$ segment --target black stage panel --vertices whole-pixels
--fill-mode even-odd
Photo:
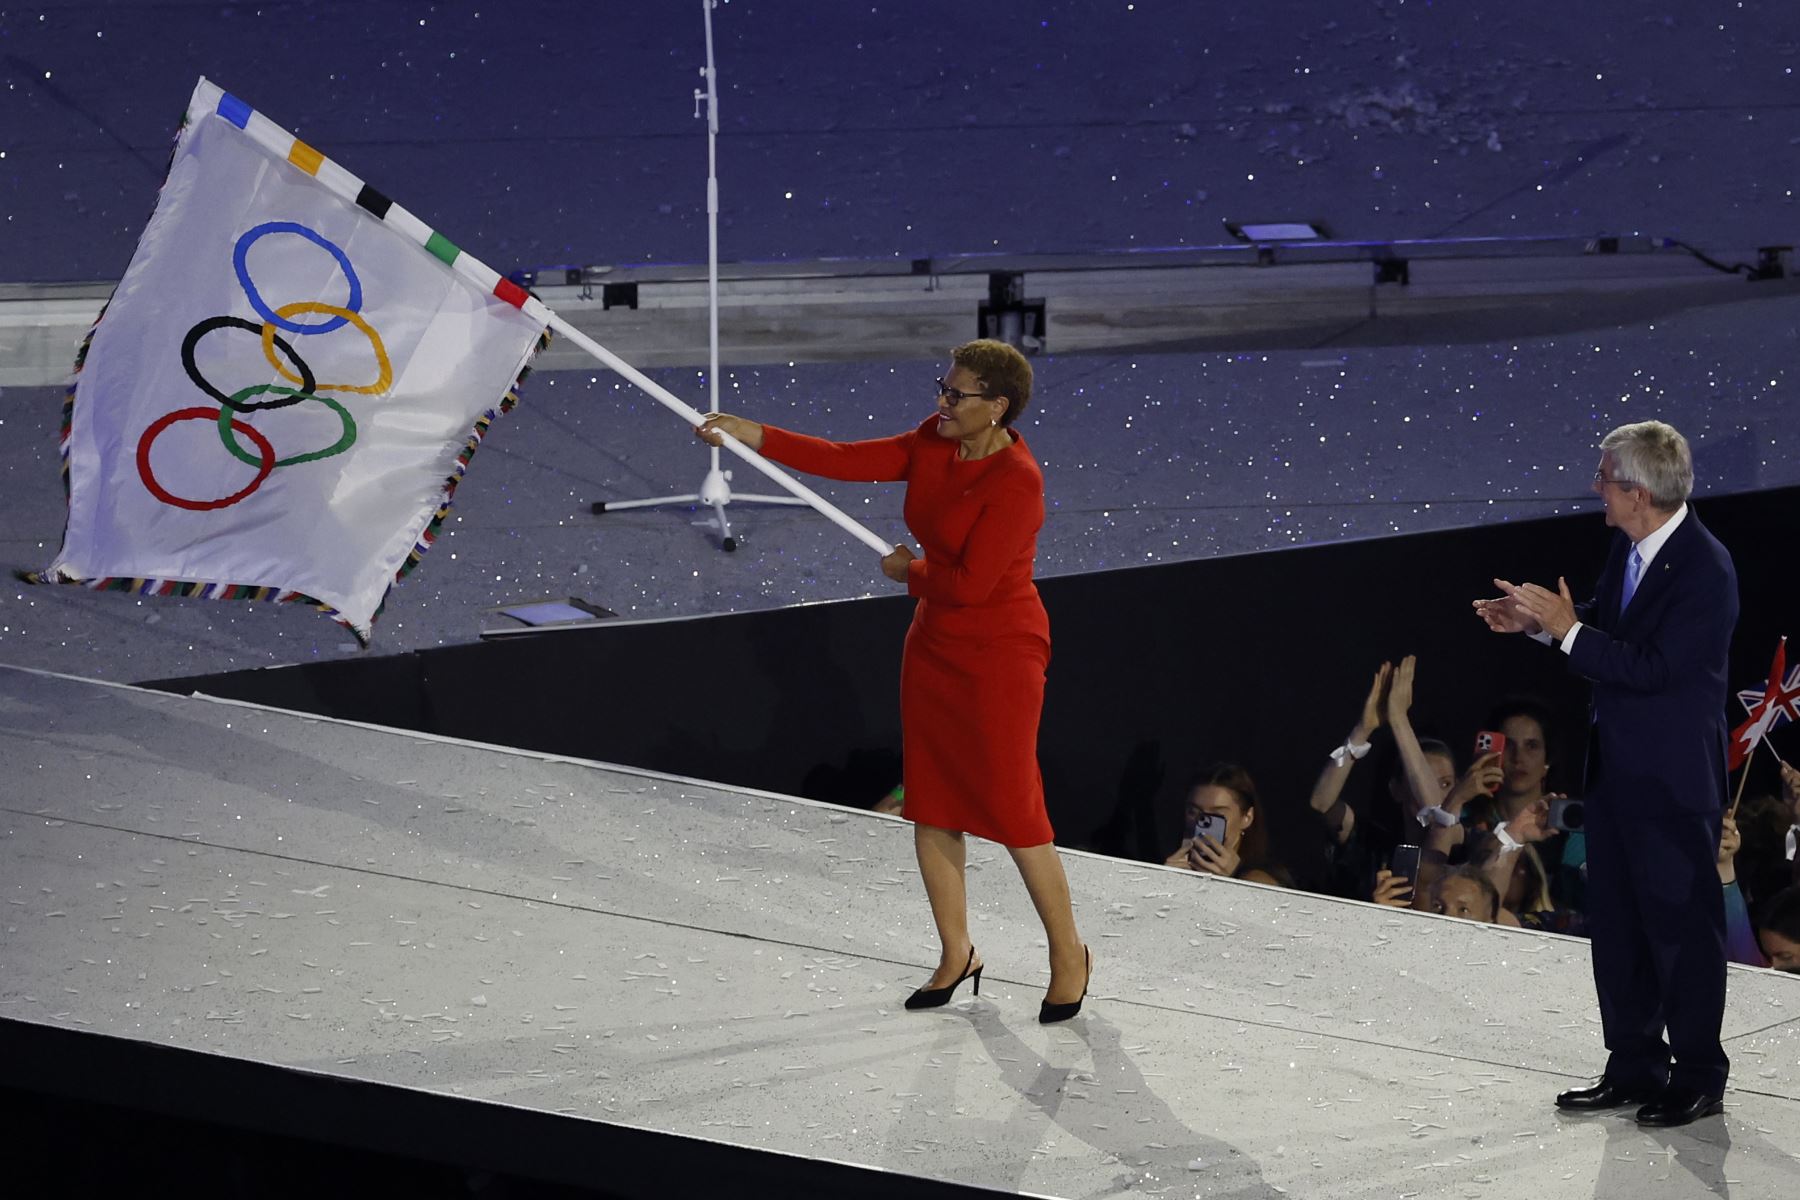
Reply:
[[[0,1018],[0,1116],[12,1146],[5,1169],[19,1195],[328,1196],[332,1195],[534,1197],[598,1200],[653,1200],[726,1191],[732,1196],[784,1200],[791,1197],[968,1198],[995,1195],[986,1189],[560,1114],[108,1035]]]
[[[1491,705],[1521,692],[1546,700],[1558,715],[1552,785],[1576,788],[1586,692],[1554,652],[1489,634],[1471,613],[1471,600],[1493,594],[1492,577],[1552,584],[1560,572],[1582,597],[1604,561],[1609,533],[1593,513],[1042,579],[1039,585],[1051,617],[1053,649],[1039,752],[1058,842],[1139,858],[1161,858],[1175,843],[1182,783],[1209,761],[1245,762],[1259,781],[1276,848],[1305,882],[1313,832],[1305,799],[1326,752],[1343,738],[1379,661],[1420,655],[1415,724],[1465,750]],[[393,656],[155,681],[149,685],[670,772],[866,807],[900,780],[899,656],[913,602],[900,595],[690,619],[600,624]],[[1786,539],[1800,526],[1800,488],[1700,499],[1694,509],[1736,556],[1744,606],[1733,649],[1733,685],[1750,688],[1764,676],[1778,634],[1789,631],[1800,589],[1800,558]]]

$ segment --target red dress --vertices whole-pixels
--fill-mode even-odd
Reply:
[[[803,471],[845,481],[906,481],[904,519],[924,553],[909,566],[908,591],[919,600],[905,642],[901,676],[905,816],[913,822],[972,834],[1016,848],[1052,842],[1036,752],[1049,647],[1048,619],[1032,579],[1036,537],[1044,518],[1043,475],[1019,434],[1008,448],[972,462],[957,458],[959,441],[937,435],[935,416],[913,431],[894,437],[849,443],[834,443],[765,426],[764,456]]]

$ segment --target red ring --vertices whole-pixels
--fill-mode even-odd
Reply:
[[[219,408],[194,407],[168,413],[149,426],[141,438],[137,450],[137,464],[140,477],[149,491],[158,499],[170,505],[194,511],[214,510],[234,505],[256,491],[274,469],[276,455],[271,442],[252,426],[232,419],[230,428],[247,436],[259,449],[262,460],[259,472],[249,485],[238,492],[221,499],[210,501],[194,501],[177,496],[163,488],[152,473],[149,456],[152,443],[159,434],[174,423],[185,420],[204,420],[216,423],[222,414]]]

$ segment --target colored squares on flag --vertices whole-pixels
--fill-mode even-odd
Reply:
[[[241,129],[246,129],[253,110],[242,100],[228,93],[222,93],[217,105],[218,114]]]
[[[361,313],[364,290],[346,251],[311,228],[295,222],[277,221],[256,225],[237,239],[231,256],[239,285],[262,322],[226,315],[204,318],[187,331],[179,351],[188,379],[221,407],[182,409],[159,418],[141,435],[137,449],[138,474],[151,494],[165,504],[194,511],[209,511],[233,506],[256,492],[275,469],[321,460],[347,451],[357,440],[357,423],[346,407],[322,391],[380,396],[393,386],[393,367],[382,337]],[[245,487],[217,499],[198,500],[175,493],[158,478],[152,462],[152,446],[174,424],[202,418],[216,423],[220,442],[228,454],[257,471]],[[347,284],[347,303],[340,306],[306,299],[271,308],[250,274],[250,250],[261,239],[275,235],[294,235],[328,252]],[[316,401],[335,414],[340,431],[336,440],[323,448],[279,457],[267,435],[239,418],[252,413],[290,408],[305,400]],[[332,334],[348,325],[365,338],[372,354],[374,379],[363,383],[320,383],[309,363],[277,329],[306,338]],[[256,335],[264,362],[281,378],[298,387],[270,383],[232,384],[229,392],[201,369],[206,356],[215,375],[229,356],[218,348],[204,356],[200,346],[209,335],[238,329]],[[303,315],[324,316],[327,320],[306,322],[293,320]],[[196,461],[188,453],[175,456],[182,464]],[[294,267],[289,263],[281,274],[292,279]]]

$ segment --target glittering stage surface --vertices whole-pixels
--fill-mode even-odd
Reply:
[[[0,668],[0,756],[17,785],[0,809],[0,1015],[969,1183],[1048,1195],[1619,1196],[1778,1195],[1800,1156],[1800,980],[1733,970],[1725,1033],[1735,1072],[1726,1115],[1671,1134],[1642,1132],[1626,1116],[1565,1120],[1548,1100],[1602,1063],[1585,943],[1386,910],[1071,853],[1064,856],[1097,970],[1085,1013],[1064,1027],[1034,1023],[1046,976],[1041,931],[1003,850],[971,844],[972,926],[987,963],[983,994],[930,1014],[899,1009],[935,956],[906,826],[895,820],[708,784]]]

